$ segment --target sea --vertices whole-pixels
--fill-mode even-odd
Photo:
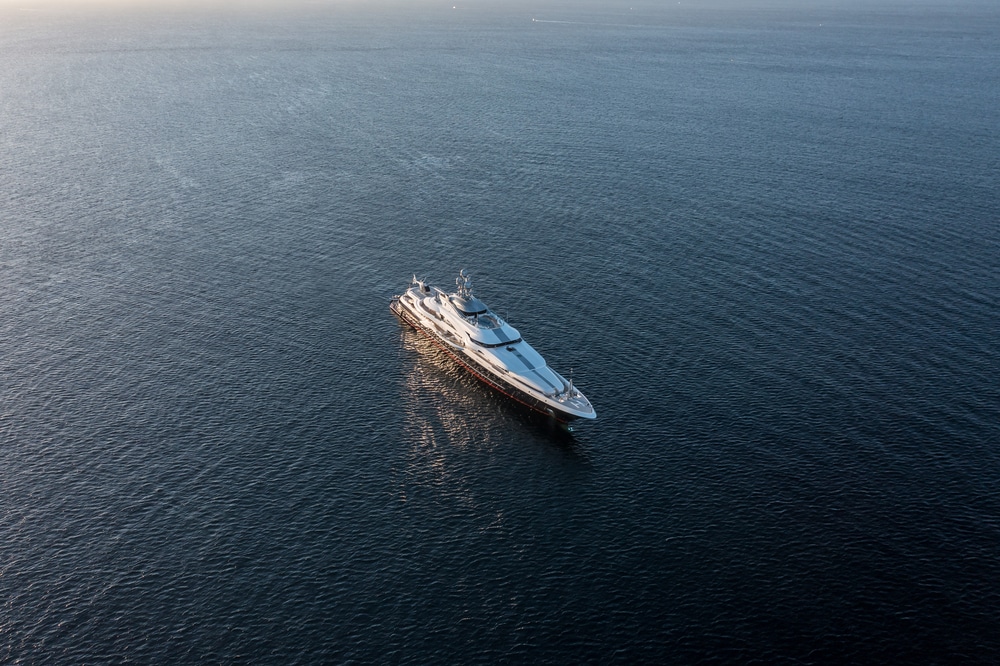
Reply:
[[[999,663],[1000,640],[1000,5],[992,0],[669,0],[465,0],[197,3],[4,0],[0,6],[0,664],[635,664]],[[492,392],[388,310],[414,275],[447,289],[466,268],[479,295],[592,400],[599,418],[568,431]]]

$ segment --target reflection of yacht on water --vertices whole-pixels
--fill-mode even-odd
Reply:
[[[393,297],[390,307],[397,316],[428,337],[486,384],[529,407],[563,422],[596,418],[596,413],[588,399],[568,380],[550,368],[540,354],[521,338],[518,332],[473,295],[470,278],[463,269],[457,279],[457,291],[450,294],[414,278],[408,289],[402,294]]]

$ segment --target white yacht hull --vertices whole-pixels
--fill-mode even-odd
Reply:
[[[565,423],[581,419],[595,419],[597,414],[587,399],[567,380],[547,367],[543,359],[507,324],[471,295],[468,279],[463,273],[468,291],[449,295],[436,288],[432,289],[417,281],[404,294],[393,297],[390,308],[401,320],[427,336],[433,343],[481,381],[500,393],[533,410]],[[479,312],[471,316],[453,305],[474,302]]]

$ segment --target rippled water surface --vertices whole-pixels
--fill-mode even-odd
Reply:
[[[394,7],[354,4],[206,11],[0,5],[0,658],[2,663],[636,662],[994,661],[1000,649],[1000,202],[1000,10],[992,3],[766,6],[474,3]],[[493,395],[390,314],[387,304],[415,273],[448,287],[460,267],[472,271],[478,293],[593,400],[600,418],[568,435]]]

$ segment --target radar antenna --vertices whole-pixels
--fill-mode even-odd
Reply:
[[[456,280],[457,290],[458,295],[465,298],[472,298],[472,289],[471,276],[466,273],[465,269],[461,269],[459,276]]]

